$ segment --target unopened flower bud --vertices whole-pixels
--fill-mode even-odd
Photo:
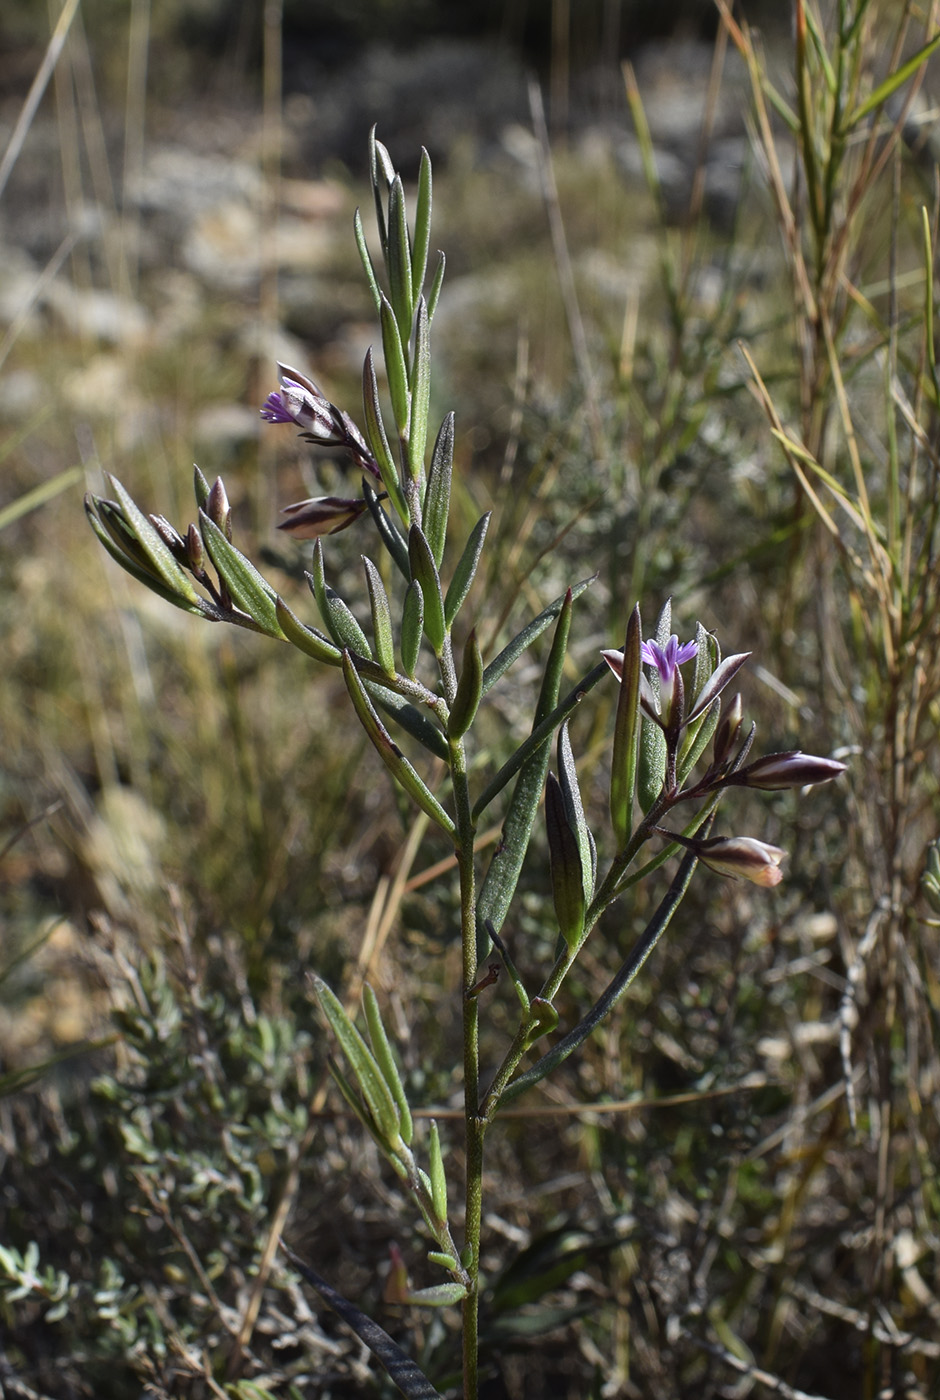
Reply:
[[[828,781],[846,771],[846,765],[836,760],[804,754],[800,751],[788,751],[762,757],[733,775],[727,780],[732,784],[765,790],[775,790],[812,785]]]
[[[192,572],[198,574],[203,572],[205,568],[205,547],[200,533],[196,525],[191,523],[188,528],[186,539],[186,563]]]
[[[186,564],[185,548],[184,541],[169,521],[161,515],[151,514],[149,519],[178,562]]]
[[[288,532],[297,539],[309,539],[342,531],[351,525],[369,508],[363,499],[323,496],[302,501],[283,508],[281,513],[289,518],[278,525],[278,529]]]
[[[210,490],[206,505],[206,513],[213,522],[225,535],[228,540],[232,539],[231,511],[225,487],[221,477],[217,477]]]
[[[718,873],[735,878],[743,878],[761,886],[770,887],[777,885],[782,879],[780,863],[786,854],[784,850],[753,838],[743,837],[713,838],[692,843],[692,847],[700,860]]]
[[[743,707],[740,693],[736,693],[726,712],[721,718],[714,739],[714,767],[720,769],[729,759],[738,739],[743,719]]]

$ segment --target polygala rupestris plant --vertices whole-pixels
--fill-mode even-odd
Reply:
[[[464,1396],[478,1394],[478,1310],[485,1137],[501,1106],[537,1083],[575,1051],[615,1006],[674,917],[699,862],[720,873],[770,887],[780,881],[783,851],[750,835],[713,833],[718,807],[729,788],[779,789],[828,781],[844,770],[838,761],[788,751],[749,761],[754,738],[737,694],[722,708],[727,688],[748,659],[745,653],[722,658],[717,638],[699,624],[692,639],[680,644],[667,602],[652,636],[644,640],[639,605],[628,617],[622,649],[612,650],[567,691],[562,680],[575,603],[592,580],[578,582],[552,601],[492,657],[484,656],[467,602],[486,538],[488,515],[461,542],[448,530],[455,442],[452,414],[429,436],[432,323],[444,275],[442,255],[426,296],[431,223],[431,164],[423,152],[413,219],[409,224],[401,178],[373,132],[369,154],[380,258],[372,259],[357,212],[355,234],[379,323],[387,396],[383,401],[372,350],[365,356],[361,421],[331,403],[311,379],[285,365],[260,414],[271,425],[295,425],[309,442],[341,451],[361,477],[359,495],[319,497],[287,507],[283,528],[300,539],[315,538],[308,580],[320,625],[302,619],[235,544],[225,487],[195,471],[196,521],[179,531],[160,515],[146,513],[113,477],[111,496],[87,499],[89,519],[103,545],[122,567],[168,602],[210,621],[224,621],[265,634],[343,672],[353,711],[394,780],[453,844],[460,885],[465,1139],[462,1230],[452,1227],[447,1167],[436,1125],[419,1141],[394,1052],[372,989],[364,991],[362,1035],[331,988],[314,978],[319,1007],[342,1051],[344,1067],[332,1070],[340,1092],[405,1185],[431,1238],[430,1258],[442,1281],[413,1291],[401,1266],[394,1271],[395,1302],[462,1307]],[[605,910],[641,880],[654,880],[672,855],[680,858],[643,933],[599,998],[574,1026],[560,1027],[555,1002],[567,975]],[[557,926],[556,956],[536,987],[523,983],[504,929],[543,797],[553,902],[544,915]],[[494,772],[475,762],[477,712],[517,660],[546,632],[552,633],[528,735]],[[586,817],[568,721],[576,709],[612,671],[619,684],[609,764],[610,829],[597,842]],[[408,1397],[439,1393],[382,1330],[289,1251],[297,1269],[360,1335]],[[481,1080],[479,1034],[486,989],[496,978],[479,964],[496,953],[518,997],[517,1026],[490,1081]],[[372,555],[363,559],[370,615],[359,618],[328,582],[322,537],[354,526],[372,531]],[[486,860],[474,853],[478,823],[501,812],[502,838]],[[430,759],[445,764],[448,782],[432,787],[428,774]]]

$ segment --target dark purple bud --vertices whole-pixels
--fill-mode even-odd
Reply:
[[[161,515],[151,514],[148,518],[179,563],[187,564],[187,560],[184,541],[169,521]]]
[[[365,500],[330,496],[309,499],[286,507],[280,512],[289,517],[277,527],[298,539],[308,539],[339,532],[354,523],[368,508]]]
[[[205,567],[205,547],[200,533],[196,525],[191,523],[188,528],[186,539],[186,563],[194,574],[203,574]]]
[[[765,790],[775,790],[812,785],[828,781],[837,777],[846,770],[846,765],[836,760],[804,754],[800,751],[788,751],[763,757],[731,776],[728,781],[733,784]]]
[[[743,708],[740,693],[737,693],[720,721],[715,734],[713,753],[714,753],[714,767],[719,770],[727,762],[736,743],[741,729],[743,718]]]

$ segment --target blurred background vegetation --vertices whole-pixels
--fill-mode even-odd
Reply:
[[[790,428],[825,463],[847,460],[836,375],[808,390],[812,345],[794,293],[793,261],[756,147],[748,75],[705,0],[493,0],[489,3],[91,0],[65,7],[7,0],[0,13],[0,804],[0,1394],[18,1397],[388,1395],[356,1346],[273,1256],[277,1232],[402,1340],[444,1390],[457,1356],[448,1320],[382,1305],[390,1243],[420,1272],[421,1250],[395,1184],[322,1088],[325,1051],[303,979],[310,967],[344,990],[370,980],[391,1012],[412,1097],[447,1123],[459,1105],[456,904],[446,846],[401,808],[351,718],[342,685],[294,652],[177,615],[112,567],[85,525],[80,494],[112,470],[146,506],[185,526],[192,514],[191,463],[224,476],[242,545],[305,617],[307,551],[274,533],[283,504],[344,486],[344,468],[258,419],[279,358],[308,371],[357,418],[362,354],[376,333],[351,234],[372,121],[406,172],[425,143],[435,158],[435,241],[449,261],[435,332],[436,412],[457,409],[458,531],[495,509],[477,608],[488,649],[573,581],[599,574],[578,608],[571,681],[617,640],[637,598],[648,626],[669,595],[683,637],[700,617],[730,651],[755,651],[744,707],[759,723],[761,748],[850,754],[852,785],[735,810],[741,828],[791,850],[787,882],[771,895],[703,877],[647,973],[577,1065],[492,1137],[485,1311],[491,1398],[779,1394],[940,1396],[937,1134],[940,961],[915,897],[926,843],[937,835],[937,742],[914,726],[908,795],[888,787],[885,736],[896,721],[860,584],[850,585],[771,429],[738,344],[746,343]],[[865,202],[835,201],[849,227],[838,335],[874,504],[887,497],[883,357],[912,403],[922,474],[904,490],[915,514],[932,491],[936,400],[918,390],[925,301],[920,216],[937,188],[926,123],[873,172]],[[538,841],[510,923],[518,964],[543,967],[555,941]],[[610,919],[566,992],[563,1023],[602,985],[647,914],[642,898]],[[602,829],[610,690],[573,726],[583,785]],[[776,5],[751,3],[744,13],[764,28],[766,69],[795,102],[791,34]],[[531,665],[485,735],[496,763],[519,732],[539,667]],[[353,531],[328,544],[329,569],[361,601],[359,542]],[[871,53],[913,7],[870,3]],[[486,1033],[498,1047],[512,1016],[504,987],[492,997]],[[56,34],[62,45],[32,112],[27,98]],[[547,142],[526,79],[534,72],[546,97]],[[857,1128],[846,1112],[846,1067],[856,1076]],[[928,625],[904,640],[914,670]]]

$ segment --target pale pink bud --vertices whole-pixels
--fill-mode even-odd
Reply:
[[[731,837],[682,842],[693,850],[702,862],[718,873],[735,878],[742,878],[765,887],[776,886],[782,879],[780,863],[786,854],[784,850],[753,838],[743,837]]]
[[[846,765],[836,760],[804,754],[800,751],[788,751],[762,757],[730,777],[729,783],[765,790],[774,790],[818,784],[833,779],[846,770]]]

